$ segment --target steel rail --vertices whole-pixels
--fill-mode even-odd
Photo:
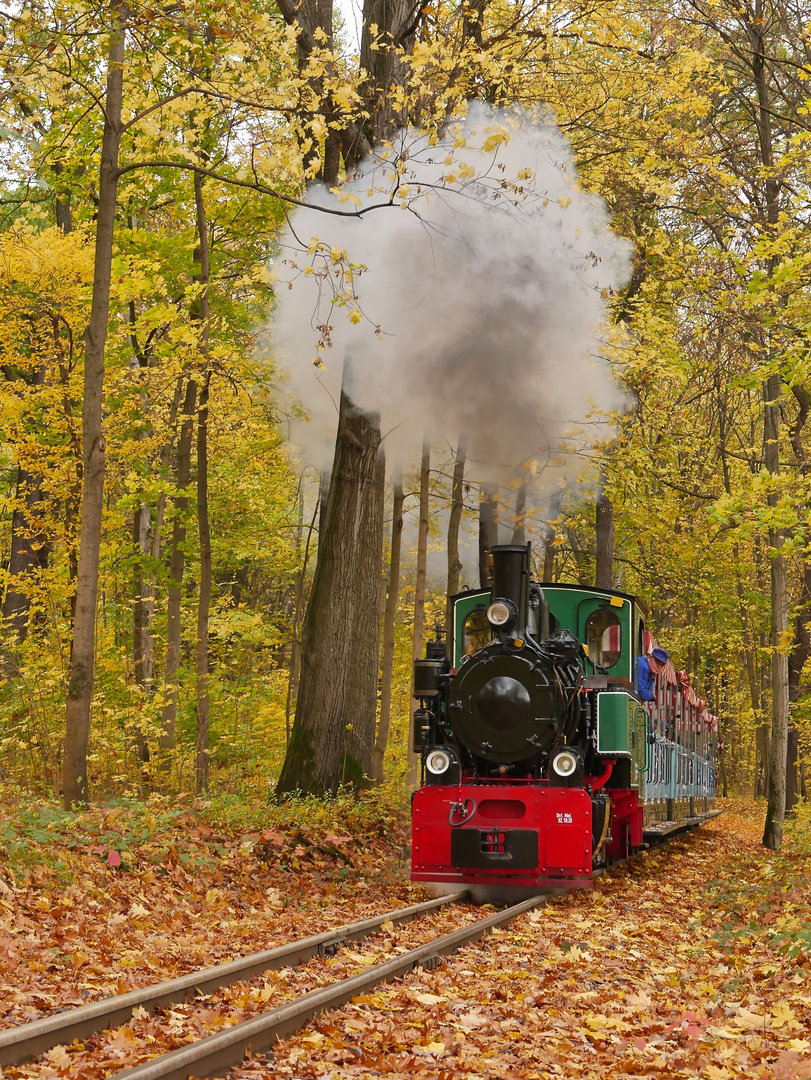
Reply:
[[[457,930],[332,985],[312,991],[267,1012],[210,1035],[139,1065],[114,1074],[115,1080],[186,1080],[190,1076],[208,1077],[223,1073],[243,1060],[248,1049],[256,1053],[271,1047],[276,1040],[299,1029],[320,1013],[344,1004],[353,997],[371,990],[379,984],[404,976],[419,966],[430,966],[433,961],[481,938],[491,930],[504,925],[518,916],[546,903],[552,893],[544,893],[496,913],[470,926]]]
[[[0,1031],[0,1066],[19,1064],[39,1056],[56,1045],[65,1044],[128,1021],[134,1008],[152,1009],[183,1000],[192,993],[208,993],[223,986],[247,979],[263,971],[299,965],[316,955],[330,955],[345,941],[361,939],[378,930],[385,921],[395,924],[418,918],[448,904],[462,901],[468,894],[467,888],[458,892],[333,929],[316,935],[185,975],[172,980],[144,987]]]

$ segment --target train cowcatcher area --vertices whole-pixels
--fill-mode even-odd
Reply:
[[[811,899],[807,884],[811,850],[800,823],[780,854],[761,848],[762,807],[729,803],[721,817],[602,876],[593,889],[560,895],[454,954],[359,996],[232,1070],[232,1078],[385,1076],[534,1078],[555,1077],[811,1077]],[[395,822],[378,841],[332,830],[243,835],[226,842],[201,823],[188,830],[163,852],[134,845],[119,865],[108,849],[65,850],[62,862],[22,865],[4,878],[0,898],[0,1015],[5,1029],[115,994],[425,899],[421,887],[409,884]],[[479,919],[489,911],[463,903],[433,911],[423,924],[387,924],[364,941],[345,943],[318,960],[273,971],[150,1014],[141,1009],[114,1029],[56,1047],[34,1061],[4,1067],[3,1077],[107,1077],[398,955],[422,941]]]

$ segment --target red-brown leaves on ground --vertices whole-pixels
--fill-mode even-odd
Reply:
[[[593,891],[566,894],[429,971],[423,970],[356,1000],[232,1072],[235,1080],[277,1077],[340,1080],[369,1075],[518,1080],[565,1077],[698,1077],[715,1080],[745,1077],[811,1080],[811,896],[806,884],[811,854],[797,842],[776,855],[761,848],[759,811],[735,812],[600,879]],[[262,829],[227,840],[200,822],[165,845],[165,858],[150,861],[143,849],[115,870],[102,853],[75,855],[74,881],[59,891],[53,881],[5,886],[0,891],[0,1007],[8,1024],[298,937],[419,898],[406,883],[399,836],[371,841],[336,829]],[[368,942],[350,944],[330,959],[261,976],[203,999],[148,1015],[140,1009],[129,1023],[4,1074],[10,1077],[79,1076],[95,1079],[272,1007],[277,1003],[386,959],[483,914],[467,905],[403,927],[387,925]],[[222,849],[209,866],[201,856]]]
[[[760,823],[730,812],[711,825],[603,878],[592,891],[568,895],[454,956],[435,972],[420,972],[396,985],[383,988],[278,1046],[271,1068],[234,1074],[345,1079],[370,1074],[535,1080],[550,1077],[703,1077],[707,1080],[731,1080],[738,1077],[811,1078],[811,896],[802,884],[811,864],[807,856],[775,855],[760,848]]]

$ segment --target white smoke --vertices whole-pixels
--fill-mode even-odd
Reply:
[[[603,201],[580,190],[569,148],[555,124],[520,110],[506,112],[476,104],[435,146],[423,132],[406,131],[335,194],[322,190],[313,197],[323,209],[364,212],[361,217],[340,218],[310,207],[295,210],[276,262],[279,303],[272,334],[277,356],[310,422],[294,425],[293,436],[314,466],[321,468],[334,432],[345,357],[349,395],[361,410],[380,414],[388,460],[414,464],[425,429],[455,447],[460,431],[468,432],[468,476],[507,485],[512,477],[536,473],[548,490],[567,470],[549,468],[563,447],[580,448],[606,436],[606,428],[588,421],[592,411],[622,408],[623,397],[600,353],[607,298],[627,278],[629,246],[612,232]]]

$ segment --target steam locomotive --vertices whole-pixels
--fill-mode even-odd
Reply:
[[[421,783],[412,801],[412,879],[452,888],[467,884],[481,900],[514,897],[528,889],[590,887],[593,870],[712,815],[718,723],[671,665],[656,678],[654,700],[642,702],[634,684],[637,659],[648,651],[647,610],[640,598],[614,590],[562,584],[540,584],[530,581],[530,546],[503,545],[492,548],[492,590],[466,591],[451,598],[452,617],[446,640],[428,642],[426,658],[415,661],[413,747],[422,759]]]

